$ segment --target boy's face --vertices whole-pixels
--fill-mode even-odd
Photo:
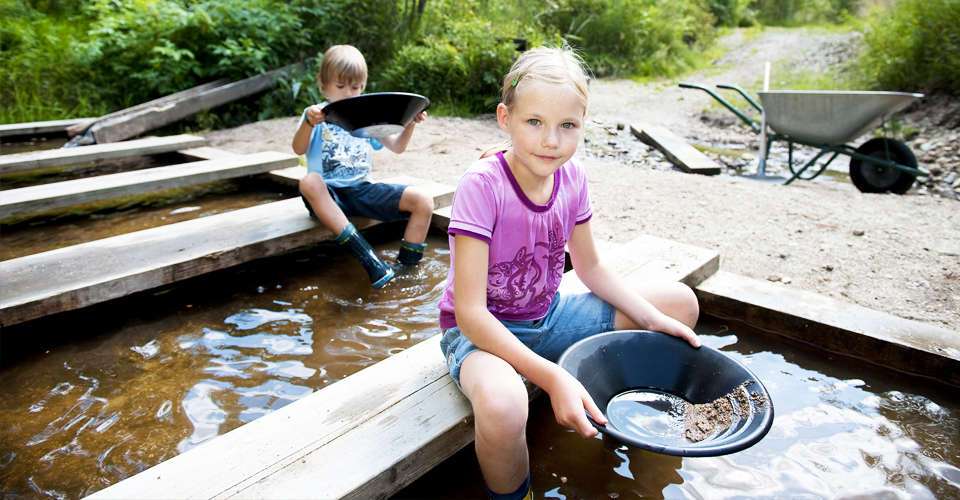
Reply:
[[[356,96],[362,93],[366,84],[366,80],[356,81],[333,80],[324,84],[320,89],[327,100],[331,103],[347,98]]]

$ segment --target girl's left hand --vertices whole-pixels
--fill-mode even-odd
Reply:
[[[692,346],[696,348],[700,347],[701,343],[696,333],[689,327],[683,323],[665,314],[662,313],[648,324],[648,329],[661,332],[670,335],[686,340]]]

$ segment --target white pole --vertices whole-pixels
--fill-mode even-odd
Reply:
[[[758,156],[759,160],[758,176],[762,177],[765,175],[766,157],[766,145],[767,139],[766,135],[767,131],[766,126],[766,115],[764,110],[761,114],[761,133],[760,148]],[[771,65],[769,61],[766,61],[764,65],[763,91],[769,91],[769,84]]]

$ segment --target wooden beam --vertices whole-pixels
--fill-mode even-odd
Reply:
[[[181,164],[86,178],[9,190],[0,191],[0,220],[31,212],[39,212],[113,198],[207,183],[216,181],[265,173],[271,170],[292,166],[298,164],[298,157],[277,152],[262,152],[255,154]]]
[[[174,122],[201,111],[205,110],[264,91],[274,86],[278,78],[294,66],[289,66],[237,81],[228,83],[221,81],[203,85],[147,103],[113,113],[99,119],[88,127],[83,134],[91,134],[97,144],[117,142],[131,138]]]
[[[173,135],[175,136],[153,137],[113,144],[104,144],[38,151],[5,155],[0,155],[0,175],[52,166],[59,166],[126,157],[172,152],[177,150],[205,145],[206,141],[203,137],[188,135]]]
[[[684,172],[708,175],[716,175],[721,172],[721,168],[718,164],[674,134],[665,128],[643,123],[631,124],[630,130],[638,139],[663,153],[668,160]]]
[[[135,232],[0,262],[0,326],[12,325],[47,315],[77,309],[230,267],[256,259],[281,254],[334,237],[309,216],[300,197],[285,200]],[[421,184],[438,205],[451,196],[453,188],[427,181]],[[354,218],[357,229],[363,229],[379,223],[370,219]]]
[[[902,318],[814,293],[726,272],[719,272],[698,285],[696,289],[703,310],[712,315],[737,320],[757,328],[794,339],[843,356],[849,356],[892,369],[929,378],[938,382],[960,386],[960,334],[940,327]]]
[[[94,494],[91,498],[306,498],[385,498],[399,490],[473,440],[472,408],[449,376],[439,346],[440,336],[434,336],[404,351],[261,418],[218,437],[205,444]],[[624,246],[609,262],[615,271],[629,273],[628,279],[647,279],[651,274],[663,279],[698,281],[705,270],[716,264],[716,252],[644,236]],[[624,261],[616,256],[643,256]],[[576,279],[571,272],[563,280]],[[699,263],[685,261],[689,258],[700,259]]]
[[[95,118],[77,118],[73,119],[57,120],[6,124],[0,124],[0,138],[8,137],[31,136],[58,134],[66,134],[69,127],[80,125],[84,126],[95,120]]]

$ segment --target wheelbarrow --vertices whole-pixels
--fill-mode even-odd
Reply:
[[[809,180],[816,178],[841,154],[849,156],[849,173],[852,183],[862,192],[877,193],[890,192],[902,194],[908,191],[918,176],[929,175],[919,168],[915,155],[905,143],[892,138],[881,137],[873,138],[855,148],[847,143],[870,131],[923,95],[913,93],[854,91],[812,91],[790,90],[764,91],[759,93],[762,105],[737,85],[719,84],[717,88],[735,91],[765,118],[759,123],[708,87],[690,83],[679,83],[680,88],[698,89],[707,93],[764,138],[756,178],[783,179],[764,175],[771,144],[775,141],[786,141],[788,145],[788,166],[792,175],[783,184],[789,184],[798,179]],[[820,150],[815,156],[798,168],[794,166],[793,152],[795,143]],[[826,162],[817,164],[826,155]]]

